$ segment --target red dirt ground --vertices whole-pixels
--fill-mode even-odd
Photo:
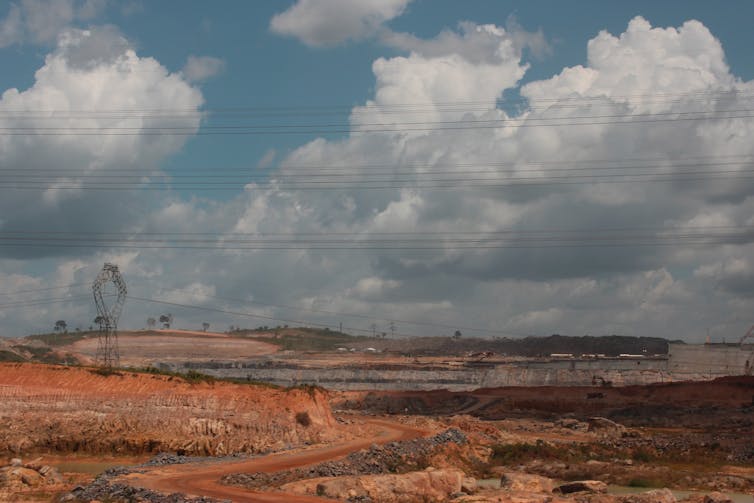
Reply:
[[[166,493],[178,492],[195,496],[207,496],[215,498],[231,500],[235,503],[264,503],[279,502],[301,503],[331,501],[323,498],[277,493],[265,493],[253,492],[239,487],[220,484],[219,479],[226,474],[260,472],[272,472],[305,466],[342,457],[350,453],[372,445],[416,438],[425,433],[421,430],[395,422],[382,420],[372,420],[368,422],[379,428],[376,435],[318,448],[291,453],[282,453],[240,462],[210,463],[175,465],[155,469],[145,474],[132,474],[124,477],[130,484],[155,490]]]
[[[213,382],[190,383],[175,377],[121,371],[112,375],[101,375],[94,369],[36,364],[7,364],[0,364],[0,452],[23,456],[47,452],[68,452],[129,455],[182,450],[189,454],[221,455],[231,452],[255,452],[318,441],[335,432],[335,424],[324,392],[304,389],[284,390],[261,386]],[[307,414],[309,425],[298,424],[296,414]]]

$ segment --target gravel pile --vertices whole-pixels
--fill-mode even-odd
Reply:
[[[207,457],[192,456],[176,455],[168,453],[160,453],[141,465],[138,466],[143,467],[148,467],[187,463],[207,460]]]
[[[85,487],[78,487],[69,493],[59,497],[58,502],[88,502],[93,500],[113,502],[132,502],[137,501],[147,503],[215,503],[226,500],[219,500],[205,497],[192,499],[178,493],[166,495],[146,489],[134,487],[119,483],[111,482],[114,478],[131,473],[142,472],[145,468],[177,464],[182,464],[199,461],[205,461],[209,458],[203,457],[186,456],[161,453],[142,464],[128,467],[114,467],[103,472],[91,483]],[[226,457],[229,459],[237,457]],[[214,458],[219,460],[224,458]]]
[[[120,502],[169,503],[228,503],[228,500],[219,500],[207,497],[191,498],[178,493],[166,495],[146,489],[134,487],[119,483],[115,484],[109,482],[114,475],[103,474],[86,487],[77,487],[71,492],[58,499],[59,502],[84,502],[97,501]]]

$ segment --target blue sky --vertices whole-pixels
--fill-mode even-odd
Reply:
[[[752,154],[750,104],[754,75],[750,26],[754,2],[544,2],[420,0],[331,0],[191,2],[187,1],[21,0],[0,3],[0,90],[8,90],[0,103],[4,128],[49,127],[47,120],[29,118],[44,109],[112,114],[114,110],[189,110],[195,115],[177,119],[187,135],[151,135],[148,123],[123,136],[0,136],[1,167],[36,176],[39,191],[12,189],[18,181],[5,173],[5,201],[0,207],[0,294],[39,289],[47,285],[87,284],[105,260],[117,260],[141,297],[216,309],[215,315],[182,308],[176,323],[196,327],[209,316],[214,324],[273,324],[269,319],[306,321],[335,326],[350,315],[355,334],[368,329],[367,316],[384,325],[399,318],[405,335],[435,335],[423,322],[464,327],[479,335],[614,334],[675,336],[680,330],[696,341],[710,332],[730,338],[746,324],[754,292],[754,263],[750,233],[753,202],[747,176]],[[57,292],[49,304],[33,305],[48,294],[23,294],[23,310],[0,309],[0,336],[39,331],[64,315],[85,327],[93,306],[67,298],[82,293],[74,287]],[[384,249],[387,232],[461,239],[466,233],[547,233],[554,247],[456,248],[437,237],[428,251]],[[281,231],[307,246],[294,250],[227,250],[222,243],[239,235],[262,238]],[[399,113],[403,104],[430,106],[428,130],[358,134],[359,124],[416,123],[416,116]],[[191,249],[166,241],[164,248],[150,248],[147,235],[165,239],[166,232],[204,233],[221,249]],[[312,126],[317,132],[305,134],[209,134],[214,126]],[[337,190],[300,190],[285,181],[309,182],[346,166],[353,185]],[[420,166],[440,171],[452,166],[459,190],[412,185]],[[223,169],[261,173],[256,189],[237,183],[221,191],[209,189]],[[148,170],[144,183],[127,191],[85,187],[137,169]],[[314,240],[344,235],[380,246],[323,252],[312,248]],[[480,184],[510,183],[523,176],[546,177],[552,185],[491,190],[461,187],[481,176]],[[166,306],[132,303],[126,309],[123,322],[134,329]],[[508,120],[517,118],[512,129],[443,130],[441,124]],[[273,107],[279,114],[230,118],[212,111]],[[621,233],[620,247],[588,247],[605,230]],[[577,171],[600,160],[598,168],[625,178],[616,183]],[[550,170],[531,173],[531,162],[564,163],[565,178]],[[370,176],[388,176],[399,186],[365,191]],[[442,110],[438,103],[482,103],[486,109]],[[552,234],[555,228],[581,232],[576,243]],[[524,94],[532,104],[515,110],[505,100]],[[50,233],[63,231],[76,240],[57,247]],[[196,185],[180,185],[180,175],[201,174]],[[241,309],[261,316],[236,318],[221,312]],[[650,229],[651,236],[629,237],[625,228]],[[321,166],[310,178],[301,178],[300,166]],[[323,134],[321,123],[338,123],[337,133]],[[308,107],[327,107],[328,116],[312,116]],[[39,241],[17,240],[20,229]],[[565,126],[549,127],[553,112]],[[112,127],[105,119],[84,126]],[[604,122],[585,126],[581,117]],[[199,110],[211,112],[199,122]]]
[[[374,83],[371,65],[376,58],[401,53],[371,39],[325,48],[312,48],[291,37],[282,37],[270,30],[270,19],[293,2],[227,0],[220,7],[203,2],[176,0],[155,2],[109,2],[92,22],[116,25],[143,56],[153,56],[170,70],[180,70],[189,54],[214,56],[226,61],[226,70],[201,84],[206,107],[339,105],[350,106],[362,103],[373,95]],[[678,26],[688,19],[700,19],[723,43],[728,61],[735,73],[746,81],[754,77],[754,60],[750,57],[751,41],[748,22],[754,15],[754,3],[743,1],[716,3],[684,0],[619,2],[583,1],[573,4],[551,1],[489,1],[417,0],[408,5],[404,14],[386,24],[393,29],[431,38],[444,29],[454,29],[460,21],[505,25],[511,16],[524,28],[531,31],[541,29],[550,44],[551,52],[540,57],[528,57],[531,67],[521,82],[547,78],[559,72],[563,67],[585,63],[587,40],[603,29],[615,34],[621,33],[630,18],[640,14],[656,26]],[[235,167],[254,166],[270,147],[285,153],[315,136],[298,135],[280,137],[254,137],[225,138],[220,142],[200,137],[192,140],[181,153],[166,161],[166,166],[229,164]],[[6,69],[0,77],[0,87],[24,87],[33,83],[33,73],[43,61],[46,51],[44,46],[22,44],[9,47],[0,52],[0,64]],[[3,1],[0,13],[8,10],[9,3]]]

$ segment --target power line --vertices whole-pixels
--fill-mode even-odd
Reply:
[[[429,107],[433,109],[462,107],[466,109],[476,107],[486,111],[493,105],[528,103],[532,102],[557,105],[561,104],[602,103],[607,101],[618,102],[637,99],[641,104],[654,103],[700,101],[708,103],[710,98],[715,100],[735,98],[740,99],[750,99],[754,97],[751,91],[734,88],[730,89],[710,89],[681,93],[663,92],[619,94],[587,96],[575,95],[551,98],[537,97],[533,100],[524,96],[506,96],[495,99],[483,100],[430,101],[381,104],[370,102],[364,104],[288,105],[231,105],[198,109],[193,107],[179,108],[146,108],[76,109],[63,110],[57,109],[8,109],[0,111],[0,115],[16,116],[20,114],[34,114],[46,117],[56,117],[70,115],[91,114],[98,116],[105,114],[119,114],[127,116],[138,114],[139,117],[167,114],[215,115],[245,113],[255,114],[300,112],[305,113],[319,113],[335,111],[348,112],[362,109],[371,110],[394,110],[402,112]]]
[[[0,305],[0,309],[34,307],[51,304],[79,301],[85,299],[91,299],[91,295],[80,295],[78,296],[63,297],[42,299],[33,299],[21,301],[17,301],[1,304]]]
[[[263,172],[248,170],[227,170],[220,168],[212,168],[203,173],[193,168],[187,172],[169,173],[143,169],[121,169],[96,172],[72,168],[0,168],[0,172],[14,173],[9,175],[0,175],[0,181],[8,183],[16,181],[29,181],[29,182],[78,179],[116,179],[116,183],[127,183],[128,179],[142,180],[146,177],[163,179],[167,181],[184,178],[191,179],[242,179],[246,181],[256,179],[282,181],[301,179],[322,178],[331,179],[383,176],[409,176],[420,177],[446,175],[490,174],[501,175],[511,173],[495,168],[502,167],[514,168],[512,174],[529,173],[609,171],[626,170],[625,175],[650,175],[659,173],[634,173],[643,170],[665,170],[683,168],[710,168],[734,166],[748,167],[754,164],[754,156],[743,156],[746,160],[707,163],[669,162],[654,164],[588,165],[589,161],[568,163],[575,165],[568,167],[555,167],[525,168],[537,163],[464,163],[433,166],[429,169],[420,169],[404,170],[413,166],[393,165],[383,165],[389,169],[361,169],[356,166],[351,167],[350,171],[336,167],[309,168],[301,169],[282,167],[277,172]],[[710,171],[701,171],[692,173],[738,173],[742,170]],[[609,176],[581,174],[571,176]],[[456,169],[436,169],[442,166]]]
[[[213,307],[193,305],[128,295],[127,298],[144,302],[170,306],[225,314],[285,323],[326,328],[330,328],[332,324],[321,323],[308,321],[294,320],[252,313],[236,311]],[[344,325],[343,329],[353,332],[359,332],[367,334],[373,333],[371,329],[365,329],[354,327],[345,327]],[[489,331],[485,329],[477,329],[467,328],[468,331],[484,331],[501,335],[514,335],[498,331]],[[399,336],[409,337],[410,334],[395,333]],[[461,329],[456,326],[445,326],[445,328]],[[444,327],[441,325],[435,325],[433,326]],[[516,334],[517,337],[521,334]]]
[[[754,178],[754,169],[738,170],[696,171],[668,173],[626,173],[570,175],[566,176],[534,177],[486,178],[470,177],[453,179],[448,178],[357,180],[361,185],[353,185],[353,180],[339,181],[323,181],[279,182],[274,179],[259,184],[253,181],[239,182],[210,182],[204,181],[182,182],[157,181],[138,183],[134,182],[98,181],[82,183],[74,180],[65,185],[58,183],[54,185],[41,180],[0,181],[0,190],[95,190],[99,191],[146,190],[154,191],[200,189],[208,192],[215,191],[263,190],[273,189],[290,191],[327,190],[346,190],[350,191],[411,189],[415,190],[472,189],[496,190],[517,187],[550,186],[596,184],[653,183],[723,181],[742,180]]]
[[[472,231],[468,230],[404,231],[327,231],[307,232],[303,231],[289,232],[208,232],[148,231],[144,232],[112,231],[99,232],[95,231],[84,231],[80,232],[36,230],[0,231],[0,236],[5,234],[28,235],[40,235],[65,236],[78,234],[103,236],[108,235],[143,236],[159,236],[163,235],[188,236],[204,235],[215,236],[243,236],[263,238],[271,236],[365,236],[371,235],[380,236],[415,236],[413,235],[447,237],[457,235],[483,235],[481,236],[544,234],[567,234],[580,233],[591,236],[597,233],[602,236],[606,235],[627,234],[634,235],[638,232],[666,235],[671,232],[678,232],[704,234],[713,231],[731,230],[744,231],[754,230],[754,225],[705,225],[701,226],[651,227],[645,226],[578,228],[559,228],[519,229],[515,228]]]
[[[238,250],[306,250],[310,251],[377,250],[388,251],[433,250],[447,251],[531,248],[565,248],[675,246],[706,246],[750,243],[754,238],[754,227],[721,227],[717,228],[711,227],[706,230],[682,229],[673,229],[655,232],[619,231],[614,232],[586,230],[575,232],[556,232],[518,231],[506,233],[455,234],[451,233],[390,235],[385,233],[379,238],[356,234],[309,234],[306,238],[293,234],[286,237],[276,237],[261,235],[244,235],[224,236],[220,234],[176,234],[166,237],[157,237],[153,234],[145,235],[110,234],[68,235],[57,233],[6,232],[0,233],[0,247],[62,247],[140,249],[180,249],[229,251]]]
[[[667,117],[678,118],[692,116],[701,116],[697,119],[709,118],[710,115],[719,116],[727,114],[753,113],[754,109],[742,108],[735,109],[697,110],[610,114],[574,115],[555,117],[547,117],[530,114],[524,117],[512,117],[492,119],[470,118],[447,120],[419,121],[406,121],[387,123],[329,123],[238,125],[205,125],[201,127],[206,131],[213,130],[264,129],[271,128],[287,129],[308,128],[342,128],[346,127],[391,128],[402,126],[439,126],[469,124],[489,125],[522,122],[562,120],[584,120],[603,119],[652,118]],[[142,125],[131,127],[117,125],[110,126],[0,126],[0,131],[37,131],[41,132],[62,130],[67,131],[130,131],[134,130],[145,131],[163,130],[182,131],[194,131],[198,125],[178,125],[146,126]]]
[[[206,306],[200,306],[160,300],[128,295],[127,298],[134,300],[162,305],[213,312],[257,319],[308,326],[316,326],[326,328],[330,328],[329,324],[301,321],[303,320],[291,320],[263,315],[256,313],[241,312]],[[368,330],[351,327],[343,327],[350,331],[365,332],[369,332]]]
[[[233,125],[213,126],[209,125],[175,126],[146,126],[134,127],[112,126],[80,127],[10,127],[0,128],[0,136],[193,136],[226,135],[349,134],[418,132],[431,132],[494,129],[500,129],[508,127],[522,128],[535,127],[560,127],[600,125],[639,125],[643,124],[685,121],[717,120],[754,118],[753,109],[682,112],[663,112],[642,114],[602,115],[562,117],[520,117],[492,120],[483,119],[411,123],[331,124]]]
[[[34,289],[20,290],[8,292],[0,292],[0,295],[6,296],[7,295],[13,295],[29,293],[34,293],[43,291],[47,291],[61,289],[67,289],[85,285],[90,286],[90,283],[74,283],[74,284],[54,286],[50,287],[40,288]]]
[[[425,163],[396,161],[389,163],[350,163],[341,165],[333,164],[300,164],[280,163],[279,171],[267,170],[261,171],[247,167],[233,169],[215,166],[203,168],[209,173],[223,172],[242,173],[256,173],[268,176],[275,174],[302,171],[314,174],[329,170],[340,172],[349,170],[359,173],[382,171],[376,168],[383,168],[390,173],[399,168],[407,168],[424,173],[426,169],[449,168],[486,168],[507,167],[514,168],[518,171],[566,171],[588,169],[621,169],[673,167],[707,167],[748,164],[754,162],[754,154],[727,154],[721,155],[682,156],[671,159],[664,157],[600,158],[569,160],[556,159],[542,160],[529,160],[473,162],[444,162]],[[0,168],[0,172],[40,172],[97,174],[86,168],[30,167],[14,168]],[[165,172],[152,168],[119,167],[115,169],[106,169],[103,173],[126,173],[155,174],[168,177],[179,176],[183,173]],[[187,172],[192,173],[203,170],[192,167]],[[539,166],[540,168],[522,170],[521,168]],[[631,163],[626,165],[610,166],[622,163]],[[465,173],[467,169],[459,169]]]
[[[500,331],[496,330],[464,326],[441,324],[437,323],[412,321],[390,318],[390,319],[364,315],[325,310],[274,304],[252,300],[233,299],[215,296],[205,295],[205,297],[218,300],[241,303],[249,303],[273,308],[295,310],[344,317],[348,317],[367,320],[380,321],[386,323],[397,323],[420,326],[449,329],[455,330],[458,329],[470,332],[480,332],[501,335]],[[524,336],[527,334],[520,334],[506,333],[506,335]]]

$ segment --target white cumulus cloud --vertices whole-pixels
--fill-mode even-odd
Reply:
[[[97,182],[103,174],[138,168],[147,176],[158,172],[160,162],[184,145],[187,137],[172,135],[153,136],[150,132],[161,127],[181,127],[190,132],[199,129],[200,113],[175,119],[149,114],[123,114],[123,110],[152,110],[160,108],[198,111],[203,101],[202,95],[179,75],[172,74],[152,58],[139,57],[124,37],[112,26],[87,30],[68,30],[61,35],[56,49],[46,57],[44,65],[36,72],[34,84],[26,90],[8,89],[0,96],[1,126],[4,130],[24,130],[26,135],[8,135],[0,138],[0,157],[4,166],[14,168],[14,180],[5,180],[20,187],[0,198],[0,211],[4,216],[2,230],[75,230],[79,232],[126,227],[147,208],[140,208],[141,193],[124,191],[109,194],[85,189]],[[50,117],[49,110],[57,111]]]
[[[333,46],[349,40],[360,40],[374,35],[384,23],[402,14],[404,10],[411,0],[298,0],[294,5],[273,17],[270,23],[271,30],[278,34],[297,38],[307,45],[318,47]]]
[[[220,58],[208,56],[201,56],[189,55],[186,63],[181,71],[187,80],[194,82],[200,82],[211,78],[221,73],[225,70],[226,64],[224,60]]]
[[[107,0],[21,0],[20,4],[11,3],[5,18],[0,20],[0,48],[27,42],[38,44],[47,44],[55,41],[59,34],[72,24],[81,21],[89,21],[99,16],[106,8]]]

